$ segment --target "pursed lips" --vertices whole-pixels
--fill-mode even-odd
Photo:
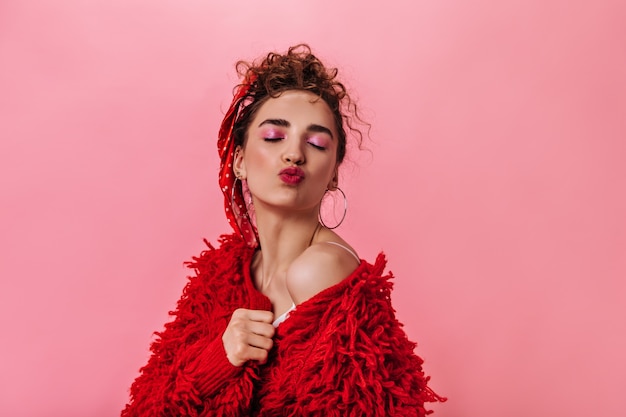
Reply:
[[[297,167],[289,167],[280,171],[279,174],[280,179],[287,184],[292,185],[296,185],[303,181],[305,177],[304,172],[301,168]]]

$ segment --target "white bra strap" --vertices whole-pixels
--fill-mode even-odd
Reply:
[[[296,307],[295,303],[292,303],[292,305],[286,312],[282,314],[274,320],[273,325],[275,327],[276,327],[284,321],[286,320],[289,315]]]
[[[332,244],[342,248],[347,251],[356,259],[359,264],[361,261],[357,254],[354,251],[347,247],[339,243],[331,241],[323,241],[325,242],[320,242],[323,243]]]

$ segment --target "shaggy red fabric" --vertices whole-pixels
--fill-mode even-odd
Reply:
[[[414,352],[415,343],[409,341],[396,318],[390,300],[392,274],[382,275],[386,262],[382,253],[373,265],[363,261],[355,271],[342,282],[325,290],[298,306],[278,328],[268,365],[263,366],[250,362],[242,367],[234,367],[227,361],[221,338],[234,310],[240,308],[272,310],[270,300],[254,288],[249,270],[254,251],[237,235],[220,237],[220,248],[211,247],[187,265],[196,271],[184,290],[176,310],[169,313],[175,317],[156,338],[151,347],[152,355],[131,387],[131,401],[121,413],[122,417],[275,416],[423,416],[429,413],[423,403],[444,400],[430,389],[421,367],[422,361]]]

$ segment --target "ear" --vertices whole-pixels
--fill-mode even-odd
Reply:
[[[246,179],[247,175],[245,167],[244,154],[243,148],[241,146],[237,146],[234,153],[233,166],[233,170],[236,176],[242,180]]]
[[[337,165],[334,169],[333,175],[330,181],[327,186],[327,189],[331,191],[333,191],[337,189],[338,187],[338,180],[339,182],[338,175],[338,167]]]

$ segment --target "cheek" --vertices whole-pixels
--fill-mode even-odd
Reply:
[[[322,187],[326,188],[333,179],[335,175],[335,169],[336,165],[333,159],[333,163],[328,163],[324,168],[319,170],[317,175],[315,177],[315,181],[319,183],[321,188]]]
[[[268,157],[267,152],[265,152],[261,149],[255,148],[251,148],[246,151],[245,165],[246,167],[246,177],[249,189],[252,194],[256,194],[263,191],[262,190],[266,187],[272,172],[275,170],[271,163],[271,159]]]
[[[269,162],[269,158],[263,150],[256,148],[252,148],[246,151],[245,165],[249,171],[255,171],[263,168],[267,166]]]

